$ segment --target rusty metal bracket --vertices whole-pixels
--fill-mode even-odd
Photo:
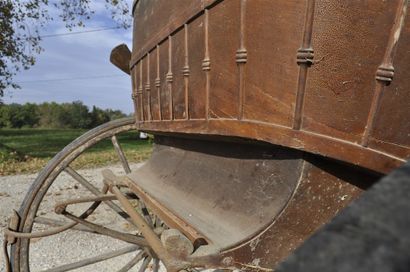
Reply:
[[[16,237],[11,234],[16,231],[17,231],[20,223],[20,217],[16,210],[13,210],[13,214],[11,218],[10,219],[8,227],[4,232],[3,249],[3,253],[5,260],[6,272],[11,272],[11,266],[10,259],[8,251],[8,246],[13,244],[17,241]]]

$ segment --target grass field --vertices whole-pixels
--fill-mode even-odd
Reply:
[[[46,165],[47,162],[67,145],[76,138],[86,132],[86,130],[67,130],[45,129],[0,129],[0,176],[24,173],[32,173],[37,172]],[[111,141],[109,139],[101,142],[88,150],[75,161],[72,166],[76,168],[88,168],[118,162],[118,159],[112,147]],[[152,150],[152,146],[150,140],[139,140],[136,132],[132,131],[118,135],[119,141],[130,162],[137,162],[142,161],[148,158]]]

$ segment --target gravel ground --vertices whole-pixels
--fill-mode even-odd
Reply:
[[[129,246],[130,245],[113,239],[90,233],[75,231],[67,231],[60,234],[49,237],[38,239],[33,241],[30,248],[30,263],[32,271],[38,271],[101,254]],[[7,225],[8,219],[13,209],[18,209],[30,185],[35,179],[37,175],[24,175],[0,177],[0,242],[3,242],[3,230]],[[64,199],[71,199],[92,194],[73,181],[74,180],[63,172],[49,190],[46,196],[46,200],[42,202],[38,215],[49,218],[55,218],[57,215],[53,212],[55,203]],[[130,230],[130,225],[111,211],[109,207],[105,205],[101,205],[89,219],[111,228],[125,230]],[[101,263],[85,267],[75,271],[117,271],[130,260],[135,254],[135,252],[129,254],[120,256]],[[80,170],[80,174],[95,185],[101,188],[101,172],[103,168]],[[122,174],[122,169],[120,165],[114,165],[109,167],[115,174]],[[4,267],[3,256],[1,256],[0,267],[0,271],[5,271]],[[76,214],[81,212],[81,207],[70,211]],[[136,169],[142,164],[135,164],[130,167]],[[38,230],[45,229],[43,225],[37,226]],[[138,271],[139,265],[137,265],[131,271]]]

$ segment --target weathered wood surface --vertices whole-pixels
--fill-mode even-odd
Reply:
[[[137,122],[140,129],[155,133],[165,132],[233,136],[255,139],[302,150],[340,160],[379,172],[386,173],[402,164],[410,155],[410,20],[405,20],[407,0],[336,1],[332,0],[236,0],[214,1],[158,0],[154,1],[140,0],[134,4],[134,46],[131,63]]]

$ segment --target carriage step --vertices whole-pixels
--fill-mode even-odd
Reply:
[[[170,227],[181,231],[196,247],[195,243],[208,244],[217,251],[233,247],[254,237],[270,226],[289,200],[298,183],[301,173],[301,152],[270,147],[239,143],[228,143],[199,140],[157,137],[153,153],[150,160],[141,167],[127,175],[124,179],[131,190],[156,214]]]

